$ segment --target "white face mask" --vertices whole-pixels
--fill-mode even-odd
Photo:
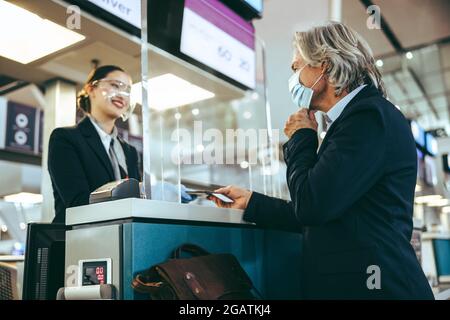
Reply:
[[[310,88],[305,86],[300,83],[300,74],[302,70],[307,66],[305,64],[303,67],[292,75],[289,80],[289,90],[292,96],[292,100],[296,106],[301,107],[309,108],[313,94],[314,92],[312,88],[319,82],[323,75],[322,73],[319,77]]]

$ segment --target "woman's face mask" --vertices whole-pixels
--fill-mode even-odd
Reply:
[[[314,91],[312,89],[319,81],[323,75],[322,73],[310,88],[305,86],[300,83],[300,74],[302,70],[307,66],[305,64],[303,67],[292,75],[289,80],[289,90],[292,96],[292,100],[296,106],[301,107],[309,108]]]

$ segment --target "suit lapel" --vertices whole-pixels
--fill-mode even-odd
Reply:
[[[355,104],[360,100],[367,97],[375,95],[380,95],[380,92],[372,85],[368,85],[360,91],[348,104],[342,112],[342,113],[332,124],[328,129],[327,133],[319,148],[317,155],[318,159],[326,147],[328,142],[328,138],[333,134],[334,130],[339,123],[345,116],[347,114],[351,112],[351,106]]]
[[[114,180],[114,174],[110,159],[107,153],[95,128],[87,116],[78,124],[78,127],[82,133],[86,140],[88,144],[94,152],[100,161],[107,170],[110,177],[110,179]]]

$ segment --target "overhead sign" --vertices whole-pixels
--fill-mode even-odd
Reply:
[[[254,89],[256,85],[256,76],[255,67],[256,63],[255,52],[255,31],[252,25],[240,17],[231,10],[217,0],[185,0],[185,4],[183,17],[181,38],[180,51],[185,54],[238,82],[250,88]]]
[[[36,125],[37,109],[32,107],[9,101],[8,102],[7,115],[5,148],[12,151],[17,151],[29,153],[37,153],[35,146],[35,138],[36,134],[35,131]]]
[[[140,29],[141,27],[141,0],[87,0],[90,2],[112,14],[136,27]]]

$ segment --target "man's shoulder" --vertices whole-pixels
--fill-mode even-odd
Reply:
[[[375,95],[361,96],[348,106],[346,116],[351,116],[357,114],[370,114],[372,119],[377,117],[384,122],[401,121],[406,121],[406,119],[398,107],[397,107],[392,103],[380,94]]]

